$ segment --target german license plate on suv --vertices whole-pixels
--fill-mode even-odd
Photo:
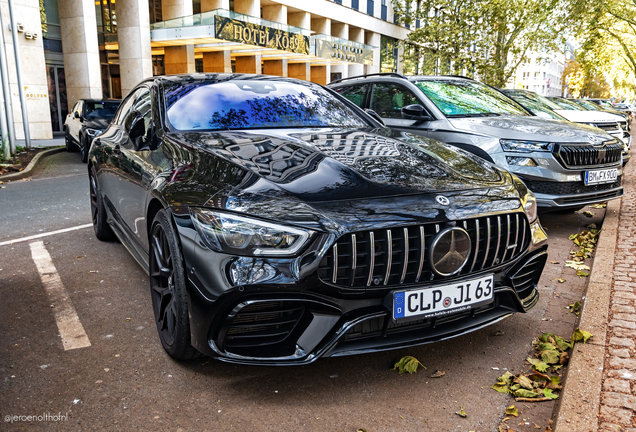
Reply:
[[[618,176],[618,170],[616,167],[611,169],[588,171],[585,172],[585,184],[586,186],[599,184],[612,183],[616,181]]]
[[[477,279],[467,280],[450,284],[426,288],[407,290],[393,292],[393,320],[414,317],[423,318],[447,315],[470,309],[477,305],[489,303],[493,301],[494,276],[491,274]]]

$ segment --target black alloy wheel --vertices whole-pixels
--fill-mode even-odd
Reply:
[[[87,163],[88,158],[89,146],[89,141],[87,137],[85,136],[86,137],[80,139],[80,150],[81,160],[83,163]]]
[[[94,168],[92,168],[90,172],[89,178],[91,213],[92,221],[95,234],[98,239],[104,241],[112,240],[114,238],[114,234],[107,222],[106,212],[102,195],[97,182]]]
[[[170,216],[167,210],[163,209],[158,212],[153,221],[150,238],[150,285],[153,309],[159,337],[164,348],[169,355],[175,359],[184,360],[195,358],[201,354],[191,345],[191,339],[184,267],[182,257]]]

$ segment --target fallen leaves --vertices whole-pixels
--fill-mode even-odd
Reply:
[[[456,412],[455,414],[463,418],[466,418],[467,416],[467,414],[463,408],[463,406],[460,406],[460,411]]]
[[[565,283],[566,281],[565,279],[561,278],[560,278],[556,280],[560,283]]]
[[[591,208],[600,209],[608,207],[606,201],[605,203],[601,203],[590,205]]]
[[[404,356],[396,362],[391,370],[396,370],[397,368],[399,374],[407,373],[413,373],[417,372],[418,367],[421,366],[425,369],[427,368],[419,362],[415,357],[411,356]]]
[[[571,312],[578,316],[580,314],[582,307],[581,303],[577,301],[577,302],[574,303],[567,306],[566,309],[567,307],[570,311]]]
[[[588,217],[594,217],[596,214],[594,212],[590,211],[586,211],[582,212],[582,214]]]
[[[440,378],[444,376],[445,376],[445,371],[441,371],[437,370],[434,374],[429,375],[429,378]]]
[[[565,267],[569,267],[574,269],[578,271],[589,270],[590,270],[590,267],[586,265],[576,261],[570,260],[566,260],[566,264]]]
[[[515,405],[511,405],[506,409],[505,414],[508,415],[518,417],[519,415],[517,407]]]
[[[508,371],[498,378],[498,382],[491,387],[500,393],[511,394],[515,397],[517,401],[536,402],[553,400],[559,397],[555,392],[562,388],[559,375],[550,375],[550,368],[554,372],[558,371],[569,359],[568,349],[572,349],[573,343],[551,333],[545,333],[531,343],[537,353],[533,356],[527,358],[527,362],[532,366],[529,373],[514,375]],[[506,410],[506,414],[513,415]],[[515,408],[512,406],[507,409]]]
[[[590,333],[586,331],[581,330],[577,327],[574,332],[572,337],[572,341],[575,342],[583,341],[583,343],[586,343],[589,339],[593,337],[594,336]]]

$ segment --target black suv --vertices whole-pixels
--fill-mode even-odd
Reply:
[[[93,138],[102,132],[110,123],[116,112],[121,102],[120,100],[109,100],[81,99],[76,103],[71,111],[67,116],[64,125],[66,150],[70,152],[80,151],[82,162],[87,163],[88,151]]]

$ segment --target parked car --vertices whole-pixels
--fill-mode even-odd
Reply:
[[[468,78],[448,76],[404,76],[396,74],[375,74],[339,80],[329,86],[362,108],[374,110],[390,127],[445,142],[479,156],[519,176],[536,195],[539,206],[545,209],[573,209],[619,197],[623,195],[621,158],[622,144],[606,133],[596,128],[562,121],[538,118],[498,90]]]
[[[595,116],[592,120],[590,125],[602,128],[612,135],[624,141],[624,133],[629,129],[629,124],[624,115],[611,113],[605,110],[598,109],[596,110],[591,110],[569,100],[565,98],[557,97],[547,98],[559,105],[563,110],[567,110],[566,117],[569,116],[571,117],[576,116],[578,122],[583,124],[584,120],[581,116],[581,112],[587,115]],[[618,124],[620,131],[615,133],[610,127],[613,121]],[[630,137],[628,133],[626,137]]]
[[[107,100],[81,99],[76,103],[71,111],[66,117],[64,126],[66,151],[71,152],[80,151],[82,162],[87,162],[89,148],[92,140],[106,128],[112,119],[121,101],[119,100]]]
[[[308,364],[319,358],[399,348],[457,336],[496,322],[511,314],[530,310],[538,300],[536,285],[547,258],[546,235],[538,220],[535,197],[518,178],[475,156],[439,142],[387,128],[339,95],[319,85],[294,79],[240,74],[198,74],[149,78],[141,83],[124,100],[110,126],[96,138],[90,150],[89,171],[92,218],[96,236],[103,241],[116,235],[150,276],[150,289],[159,338],[167,353],[178,360],[195,357],[200,353],[228,362],[277,365]]]
[[[615,110],[615,109],[610,106],[596,104],[588,100],[582,99],[575,99],[571,98],[567,100],[569,100],[588,110],[594,111],[599,110],[622,116],[626,120],[627,131],[631,130],[631,124],[632,118],[630,113]]]

